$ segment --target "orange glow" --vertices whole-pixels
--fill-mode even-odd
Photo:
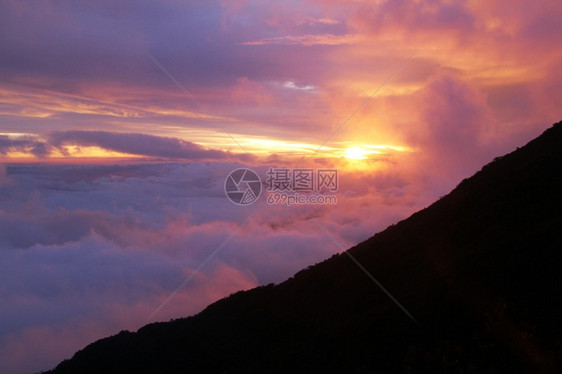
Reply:
[[[142,159],[144,156],[133,155],[106,150],[99,147],[89,146],[64,146],[60,149],[53,149],[47,159],[41,159],[29,153],[21,152],[8,152],[0,158],[0,162],[9,162],[9,163],[46,161],[56,163],[60,162],[81,161],[97,162],[111,160],[129,160]]]
[[[368,153],[367,151],[359,147],[353,147],[345,150],[344,157],[345,157],[349,159],[360,160],[366,159],[368,157],[366,157]]]
[[[51,155],[51,158],[89,158],[87,159],[96,158],[142,158],[143,156],[134,155],[123,153],[106,150],[102,148],[94,146],[62,146],[63,151],[55,151],[55,153]]]

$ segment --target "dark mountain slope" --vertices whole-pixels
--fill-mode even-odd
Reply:
[[[521,149],[495,160],[434,204],[348,250],[417,319],[415,323],[394,303],[343,253],[296,274],[286,282],[237,293],[215,303],[196,316],[165,323],[150,324],[133,333],[125,332],[93,343],[56,367],[52,373],[231,373],[244,372],[267,373],[320,372],[369,373],[390,372],[489,372],[534,371],[553,372],[562,370],[562,322],[560,318],[562,274],[562,123],[558,123]]]

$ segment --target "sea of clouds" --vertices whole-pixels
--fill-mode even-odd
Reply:
[[[337,205],[270,206],[265,201],[266,190],[257,202],[248,206],[237,206],[228,200],[224,191],[224,179],[233,170],[244,165],[231,162],[157,163],[106,165],[12,164],[0,166],[0,360],[0,372],[30,372],[48,369],[92,341],[125,329],[134,330],[149,322],[163,321],[195,314],[211,303],[236,291],[285,280],[299,270],[329,257],[339,251],[338,246],[310,220],[316,217],[344,246],[352,246],[425,205],[432,195],[396,175],[382,173],[375,175],[339,172],[340,186]],[[253,167],[265,181],[267,167]]]

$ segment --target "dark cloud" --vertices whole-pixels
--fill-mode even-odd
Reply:
[[[245,162],[255,161],[255,156],[247,153],[235,154],[218,150],[206,149],[194,143],[173,137],[165,137],[134,133],[117,133],[105,131],[87,131],[71,130],[50,133],[46,140],[41,140],[36,137],[22,136],[17,138],[0,135],[0,155],[5,155],[11,152],[19,152],[33,155],[40,158],[48,157],[55,148],[63,153],[67,153],[64,147],[68,145],[89,147],[94,146],[105,150],[160,159],[185,160],[237,160]]]
[[[226,159],[229,155],[224,152],[216,150],[207,150],[193,143],[175,138],[167,137],[160,137],[142,134],[120,133],[115,133],[103,131],[67,131],[53,133],[49,136],[48,143],[55,147],[60,147],[64,145],[95,146],[108,150],[129,154],[156,157],[175,159]]]
[[[48,156],[50,152],[50,146],[41,141],[40,141],[35,138],[26,136],[22,137],[14,138],[8,136],[0,135],[0,155],[4,155],[10,152],[15,152],[30,153],[40,158]]]

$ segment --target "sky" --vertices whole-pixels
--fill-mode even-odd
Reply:
[[[125,329],[134,331],[146,323],[184,317],[201,311],[206,305],[236,291],[285,280],[299,270],[324,259],[367,238],[435,201],[494,158],[525,144],[561,118],[562,4],[558,1],[365,1],[361,0],[253,1],[29,1],[0,1],[0,373],[26,373],[49,369],[92,341]],[[338,169],[337,204],[268,205],[266,189],[255,203],[244,206],[233,204],[223,191],[228,174],[238,168],[252,168],[265,182],[270,168]]]

